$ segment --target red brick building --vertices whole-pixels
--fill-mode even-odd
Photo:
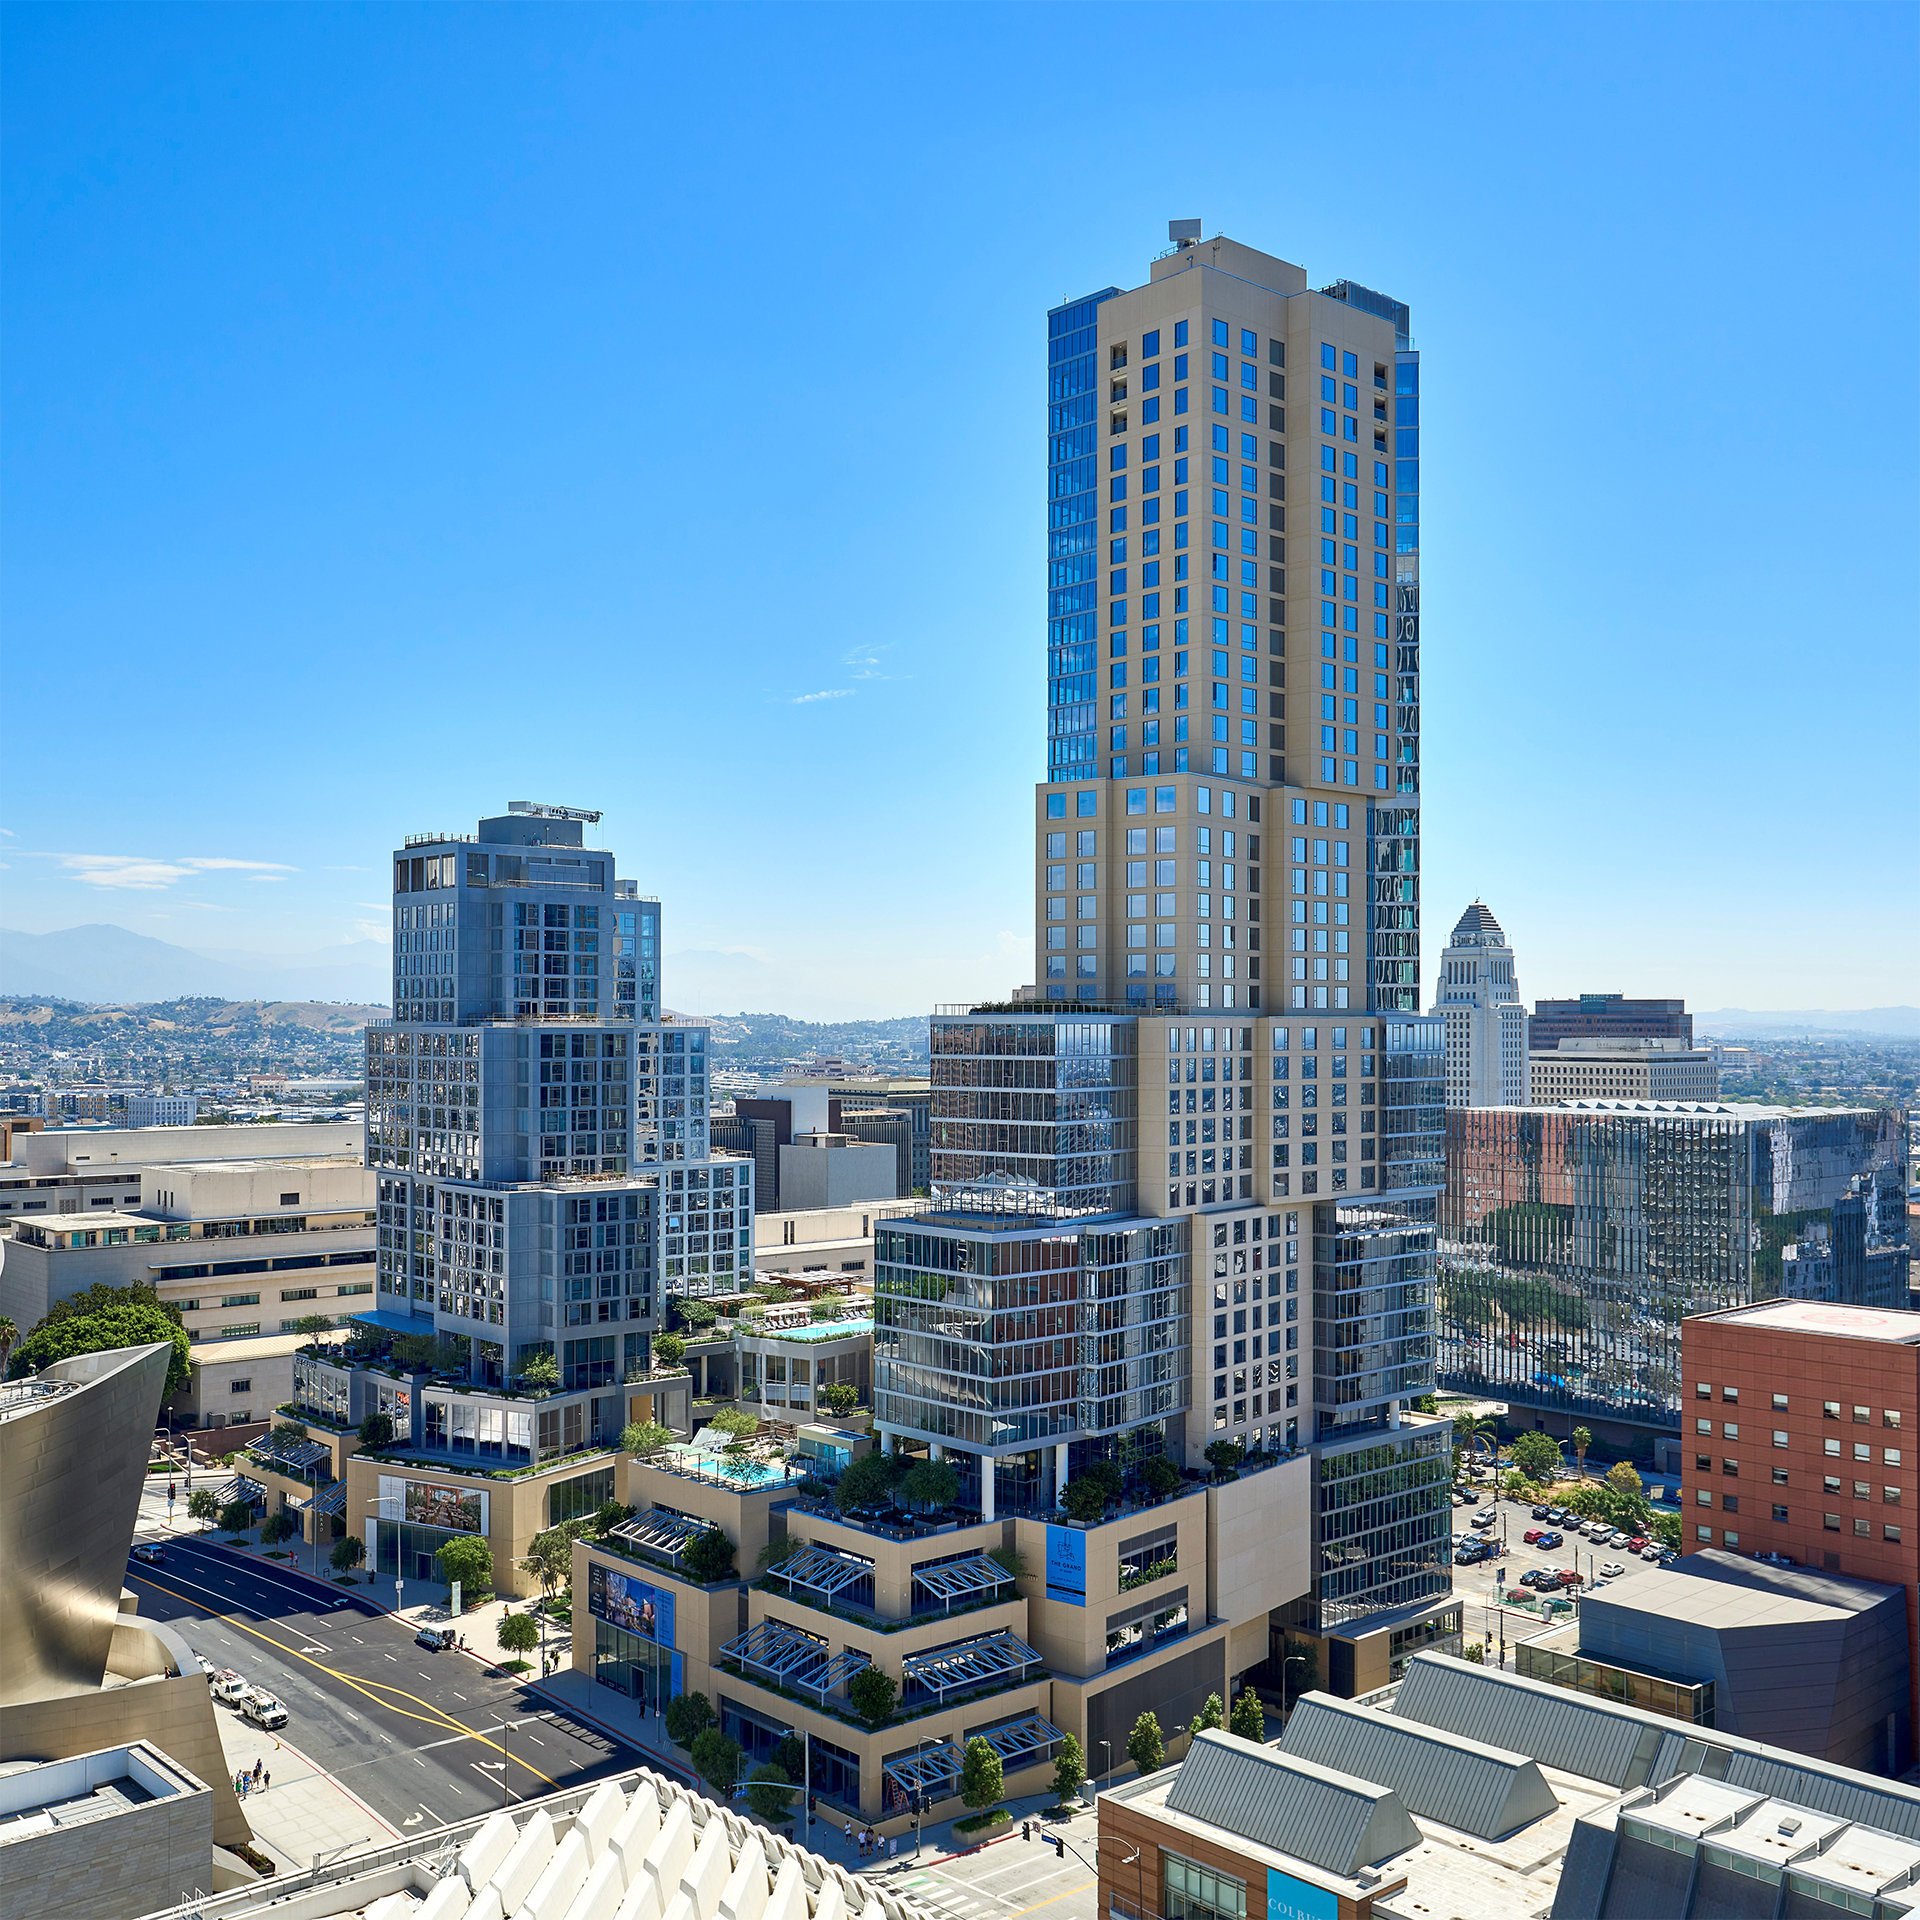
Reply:
[[[1686,1319],[1682,1326],[1683,1551],[1719,1546],[1745,1555],[1781,1554],[1799,1565],[1905,1587],[1916,1712],[1920,1707],[1920,1483],[1914,1456],[1920,1441],[1920,1314],[1790,1300],[1775,1300]]]

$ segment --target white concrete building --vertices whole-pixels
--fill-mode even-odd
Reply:
[[[1485,904],[1476,900],[1462,915],[1441,958],[1434,1013],[1446,1019],[1447,1106],[1452,1107],[1488,1107],[1526,1104],[1528,1092],[1528,1017],[1518,989],[1513,953],[1499,924]]]
[[[1711,1101],[1719,1097],[1719,1067],[1712,1048],[1692,1048],[1676,1038],[1562,1038],[1557,1049],[1530,1054],[1529,1104],[1540,1107],[1575,1100]]]
[[[143,1093],[129,1096],[125,1105],[129,1128],[182,1127],[195,1125],[198,1111],[198,1098],[189,1094],[161,1094]]]

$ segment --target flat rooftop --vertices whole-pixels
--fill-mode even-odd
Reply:
[[[1697,1317],[1710,1322],[1746,1326],[1775,1331],[1804,1333],[1896,1344],[1920,1344],[1920,1312],[1875,1309],[1817,1302],[1779,1299]]]

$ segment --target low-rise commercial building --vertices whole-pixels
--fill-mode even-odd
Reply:
[[[1550,1052],[1536,1048],[1529,1056],[1529,1105],[1550,1106],[1582,1101],[1711,1102],[1719,1097],[1718,1066],[1711,1049],[1686,1047],[1676,1040],[1652,1038],[1613,1040],[1570,1037]]]
[[[128,1096],[126,1104],[126,1118],[129,1128],[173,1127],[192,1126],[196,1122],[198,1111],[198,1098],[190,1094],[137,1094]]]
[[[1683,999],[1631,999],[1618,994],[1582,994],[1572,998],[1536,1000],[1530,1025],[1533,1046],[1542,1050],[1555,1050],[1565,1038],[1616,1040],[1639,1038],[1672,1038],[1691,1048],[1693,1041],[1693,1022]]]

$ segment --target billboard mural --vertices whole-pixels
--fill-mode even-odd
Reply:
[[[1086,1605],[1086,1535],[1073,1528],[1050,1524],[1047,1528],[1046,1573],[1046,1595],[1048,1599],[1082,1606]]]
[[[675,1639],[675,1596],[669,1591],[617,1572],[597,1561],[589,1561],[588,1613],[624,1630],[671,1648]]]
[[[405,1483],[404,1518],[409,1523],[475,1534],[484,1532],[481,1501],[478,1494],[461,1486],[409,1481]]]

